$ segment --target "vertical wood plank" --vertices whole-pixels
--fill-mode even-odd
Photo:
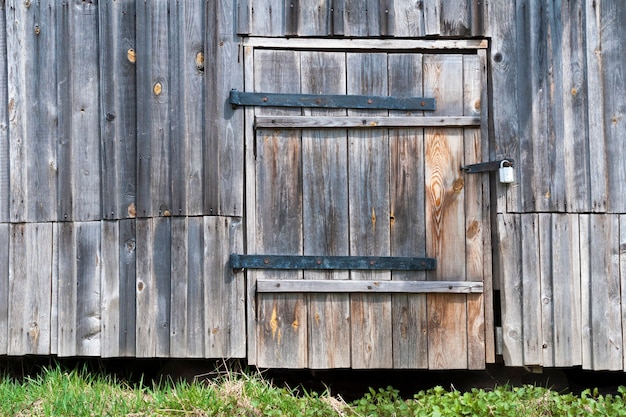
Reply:
[[[393,0],[394,24],[394,30],[393,35],[399,37],[417,37],[425,35],[425,27],[423,2],[417,2],[401,0]]]
[[[99,29],[100,107],[100,132],[102,211],[102,219],[117,219],[136,216],[137,146],[136,134],[137,130],[137,106],[136,62],[137,56],[135,41],[136,37],[135,2],[114,2],[101,2],[98,9]]]
[[[348,206],[347,149],[347,132],[343,130],[325,130],[304,130],[302,134],[304,255],[319,256],[323,255],[336,256],[349,254]],[[349,296],[345,294],[309,294],[308,364],[309,368],[341,368],[350,366],[350,321]],[[301,76],[302,92],[312,94],[346,94],[346,66],[344,53],[301,52]],[[349,279],[349,271],[304,271],[304,279]],[[304,112],[306,116],[345,115],[346,110],[311,109]]]
[[[398,129],[389,131],[390,179],[390,218],[391,256],[425,256],[424,185],[424,129]],[[392,294],[393,350],[393,368],[424,368],[428,367],[426,295],[422,294]],[[389,54],[388,59],[388,73],[389,95],[400,96],[421,96],[423,92],[422,85],[422,54]],[[392,280],[426,280],[426,272],[408,272],[392,271]],[[407,115],[407,112],[390,112],[390,115]]]
[[[121,356],[120,351],[120,274],[119,221],[102,221],[101,226],[101,246],[102,256],[101,277],[100,281],[101,285],[101,302],[102,306],[101,311],[102,330],[101,337],[101,356],[105,358]]]
[[[171,315],[170,338],[170,356],[175,357],[193,358],[204,356],[204,279],[204,243],[203,222],[201,217],[181,217],[172,219],[171,244]]]
[[[553,251],[552,246],[553,242],[552,235],[552,219],[550,213],[539,213],[537,216],[539,235],[539,244],[540,252],[539,263],[541,287],[541,298],[542,322],[541,326],[543,338],[543,366],[555,366],[555,344],[556,342],[554,321],[559,318],[554,316],[554,304],[555,296],[553,284],[552,255]]]
[[[235,273],[229,265],[229,253],[241,253],[243,249],[243,241],[242,222],[240,218],[220,217],[204,217],[204,305],[204,325],[205,339],[204,353],[205,357],[222,358],[240,358],[246,356],[246,343],[255,344],[255,340],[246,340],[245,283],[243,273],[239,272]]]
[[[57,220],[57,180],[57,118],[59,113],[57,103],[57,86],[56,71],[48,65],[38,63],[56,63],[56,2],[42,2],[28,3],[29,7],[22,1],[7,1],[6,8],[7,16],[8,102],[10,157],[10,188],[11,192],[10,219],[16,222]]]
[[[381,4],[378,0],[345,0],[344,7],[344,30],[346,36],[381,36],[381,31],[380,9]]]
[[[137,3],[136,16],[137,43],[136,52],[137,57],[136,72],[138,89],[137,94],[137,108],[142,110],[137,115],[137,217],[146,217],[172,214],[171,201],[171,163],[170,159],[171,139],[171,127],[169,115],[171,97],[169,51],[168,3],[164,1]]]
[[[349,201],[350,255],[367,255],[386,256],[390,255],[389,176],[389,138],[385,131],[363,130],[348,132],[348,161]],[[352,368],[389,368],[393,366],[392,349],[391,296],[387,294],[350,294]],[[388,91],[387,64],[387,55],[380,53],[347,53],[347,72],[351,75],[348,79],[347,94],[363,94],[386,95]],[[353,280],[371,279],[376,280],[391,280],[390,271],[351,271],[350,275]],[[351,110],[348,115],[357,115],[372,114],[367,111]]]
[[[137,298],[136,305],[137,309],[136,340],[136,357],[169,357],[171,293],[171,223],[170,218],[137,219]]]
[[[626,291],[623,289],[626,288],[626,215],[619,215],[619,255],[620,271],[621,299],[621,310],[622,308],[621,316],[622,324],[626,322]],[[623,353],[622,364],[626,363],[626,350],[623,345],[622,346],[622,355]],[[622,344],[626,341],[626,331],[622,330]]]
[[[137,272],[136,257],[136,221],[132,219],[119,221],[119,289],[120,293],[119,300],[119,352],[120,356],[124,356],[131,357],[136,355],[136,338],[137,310],[136,306],[137,300],[136,270]]]
[[[284,18],[285,16],[285,2],[272,0],[249,0],[250,6],[250,34],[261,36],[284,36],[285,32]]]
[[[591,208],[593,212],[605,212],[608,207],[608,200],[609,190],[607,166],[606,160],[607,144],[606,130],[604,124],[605,106],[604,97],[608,94],[605,90],[604,58],[602,41],[603,37],[603,25],[601,9],[597,2],[591,2],[587,1],[585,5],[585,33],[586,47],[585,51],[587,76],[588,112],[588,136],[594,140],[589,140],[589,165],[591,181],[590,188]]]
[[[57,131],[59,143],[57,148],[58,160],[58,214],[60,219],[81,221],[98,219],[101,215],[100,172],[100,140],[98,26],[97,5],[87,2],[70,2],[57,5],[58,47],[58,57],[54,61],[57,73],[59,118]]]
[[[8,223],[0,223],[0,355],[6,355],[8,351],[8,332],[9,324],[8,320],[9,306],[9,263],[10,241],[10,228]]]
[[[205,101],[204,76],[205,60],[204,56],[205,26],[205,2],[172,2],[169,17],[169,72],[177,76],[170,76],[170,95],[172,104],[170,108],[170,134],[172,139],[170,148],[171,174],[171,210],[173,215],[203,215],[203,158]],[[216,65],[213,60],[210,65]]]
[[[424,26],[424,34],[428,36],[429,35],[441,35],[441,7],[440,0],[423,0]]]
[[[466,279],[465,235],[465,219],[464,180],[459,169],[463,164],[463,129],[436,129],[425,129],[425,163],[426,239],[427,255],[438,259],[437,270],[427,274],[428,279]],[[428,294],[427,298],[429,342],[428,347],[429,369],[467,368],[467,325],[466,296],[461,294]],[[435,113],[440,115],[463,114],[463,63],[461,55],[424,55],[424,95],[437,98],[438,109]]]
[[[506,366],[520,366],[524,365],[523,356],[523,298],[522,265],[518,255],[521,251],[520,220],[520,214],[498,214],[498,234],[500,238],[498,249],[501,284],[502,331],[503,335],[503,358]]]
[[[523,345],[522,343],[523,364],[530,366],[540,366],[544,364],[543,358],[544,354],[544,342],[542,324],[542,307],[547,299],[542,298],[543,289],[541,279],[540,258],[539,220],[537,214],[522,214],[520,218],[520,228],[521,244],[518,248],[521,252],[521,310]],[[514,257],[515,253],[510,253],[509,256]],[[502,262],[510,262],[509,258]]]
[[[298,2],[297,27],[297,36],[327,36],[332,34],[332,0],[318,0],[313,2],[301,1]]]
[[[240,40],[236,35],[232,26],[232,16],[235,11],[232,1],[218,0],[206,3],[207,15],[205,46],[205,81],[206,85],[205,98],[204,167],[204,214],[215,215],[242,216],[244,204],[244,141],[244,113],[249,110],[234,109],[226,103],[231,89],[244,90],[243,75],[243,52]]]
[[[302,255],[302,172],[300,131],[258,130],[256,134],[257,149],[256,172],[256,240],[256,248],[262,253]],[[303,368],[307,366],[307,331],[306,296],[301,294],[266,294],[258,296],[257,324],[258,366]],[[273,92],[278,91],[300,93],[300,61],[297,51],[256,51],[254,67],[255,88],[259,91]],[[290,279],[303,279],[302,271],[263,271],[255,273],[257,277],[266,277]],[[258,109],[259,114],[269,110],[274,114],[300,114],[300,109]]]
[[[580,268],[579,229],[578,216],[573,214],[552,214],[552,283],[555,296],[553,302],[554,322],[554,336],[555,366],[565,367],[581,364],[581,345]]]
[[[624,27],[626,23],[626,5],[622,2],[613,2],[607,1],[595,6],[602,8],[602,45],[601,43],[604,75],[603,79],[605,96],[604,119],[607,146],[606,151],[606,171],[608,175],[608,186],[609,210],[613,213],[626,213],[626,194],[623,189],[626,182],[626,144],[624,140],[624,134],[626,130],[626,56],[624,52],[623,41],[626,34]]]
[[[52,275],[51,270],[53,254],[53,246],[52,223],[10,224],[9,279],[9,305],[8,354],[12,356],[20,356],[29,354],[44,355],[50,354],[51,327],[51,292],[52,288],[51,279]]]
[[[471,35],[471,8],[468,0],[444,0],[440,2],[441,35],[448,36],[457,36],[466,37]]]
[[[583,284],[581,298],[584,303],[582,310],[583,336],[583,358],[590,362],[583,363],[587,368],[597,370],[623,370],[623,347],[620,274],[619,243],[619,216],[611,215],[590,214],[592,215],[581,215],[581,253],[584,261],[582,271],[590,273],[581,280]]]
[[[10,218],[10,152],[9,133],[8,129],[9,125],[9,117],[8,80],[7,67],[8,69],[6,11],[4,1],[0,9],[0,52],[0,86],[0,223],[8,222]]]
[[[59,249],[58,326],[58,356],[100,356],[101,313],[100,280],[101,275],[100,222],[92,222],[80,223],[72,222],[59,225]]]

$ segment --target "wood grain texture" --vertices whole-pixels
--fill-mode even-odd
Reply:
[[[136,43],[136,58],[139,63],[136,67],[137,87],[137,108],[143,110],[137,113],[137,217],[148,217],[172,214],[171,197],[171,150],[172,140],[171,133],[170,106],[172,105],[169,52],[168,4],[164,2],[138,3],[136,11],[136,28],[137,32]]]
[[[252,34],[262,34],[265,36],[280,36],[286,34],[286,28],[284,20],[286,14],[284,1],[266,0],[249,0],[249,32]]]
[[[302,254],[302,181],[301,140],[299,131],[256,130],[256,249],[263,253],[274,253],[298,255]],[[307,317],[306,298],[302,295],[268,295],[257,298],[257,358],[259,366],[270,366],[305,367],[307,363]],[[286,91],[300,93],[300,61],[296,51],[262,51],[255,51],[254,73],[256,90],[269,92]],[[283,271],[279,272],[258,272],[254,274],[259,278],[269,276],[287,279],[302,279],[302,271]],[[278,114],[300,113],[300,109],[271,109]],[[257,108],[258,114],[270,111],[269,109]]]
[[[99,5],[98,13],[99,21],[99,39],[100,115],[100,143],[101,163],[102,219],[112,219],[134,217],[136,206],[137,157],[136,150],[136,102],[137,98],[136,79],[136,55],[135,2],[104,2]]]
[[[355,128],[367,129],[378,128],[436,127],[448,126],[452,127],[479,126],[481,122],[480,118],[475,116],[441,117],[412,117],[396,116],[392,117],[386,116],[371,116],[320,116],[313,118],[306,116],[259,116],[255,117],[255,127],[260,128]]]
[[[544,306],[552,301],[544,291],[541,278],[540,260],[539,220],[537,214],[527,214],[520,216],[519,231],[521,238],[521,244],[518,248],[521,252],[521,281],[522,289],[521,300],[523,347],[523,364],[530,366],[540,366],[544,364],[544,349],[548,349],[548,345],[544,346],[544,337],[542,329],[542,311]],[[507,259],[503,259],[504,263],[511,261]],[[511,252],[508,257],[516,256]],[[506,280],[511,279],[507,275]]]
[[[257,293],[326,293],[404,293],[408,294],[423,293],[443,293],[447,294],[462,293],[480,293],[484,290],[481,282],[463,281],[395,281],[384,280],[380,281],[362,280],[337,280],[319,279],[297,280],[273,279],[257,279]]]
[[[9,224],[4,223],[0,223],[0,354],[6,355],[8,350],[9,304],[9,262],[10,240],[10,229]]]
[[[620,274],[620,284],[622,289],[626,287],[626,215],[619,215],[619,252]],[[621,292],[621,308],[622,312],[621,314],[622,324],[626,322],[626,307],[625,309],[626,301],[626,295],[624,291]],[[584,354],[585,347],[584,340],[585,342],[584,326],[583,329],[583,356]],[[622,362],[626,361],[626,354],[622,346],[622,351],[623,357]],[[623,329],[622,334],[622,344],[626,339],[626,334]],[[581,258],[583,255],[581,252]],[[584,324],[584,318],[583,320],[583,326]],[[581,226],[582,228],[582,221]]]
[[[100,248],[100,238],[101,227],[99,222],[91,222],[79,223],[64,223],[59,226],[58,297],[58,356],[100,356],[101,326],[101,299],[100,292],[101,264],[102,254]]]
[[[382,27],[381,16],[381,2],[376,0],[344,0],[344,34],[347,36],[359,37],[376,36],[380,36]]]
[[[349,197],[350,255],[367,255],[388,256],[390,252],[389,177],[389,139],[386,132],[360,131],[349,131],[348,136],[348,158],[350,162],[348,171]],[[388,368],[392,366],[392,325],[391,296],[385,295],[354,294],[350,296],[352,364],[352,368]],[[347,53],[347,72],[352,76],[348,79],[347,94],[362,94],[385,95],[388,90],[388,79],[385,75],[387,66],[387,55],[379,53]],[[354,280],[391,280],[391,273],[386,271],[351,271],[350,278]],[[349,115],[379,114],[383,112],[350,110]]]
[[[298,36],[326,36],[333,33],[333,19],[334,5],[332,0],[319,0],[314,2],[304,1],[298,1],[295,19],[297,23],[297,28],[296,32]]]
[[[388,133],[389,138],[390,190],[390,252],[392,256],[425,256],[425,237],[424,186],[424,129],[390,129]],[[428,363],[427,348],[427,326],[426,295],[394,294],[392,298],[392,316],[393,364],[394,368],[426,368]],[[388,90],[390,95],[411,96],[422,96],[422,54],[395,54],[388,56]],[[421,281],[426,279],[426,272],[404,272],[392,271],[392,281]],[[389,112],[391,118],[407,112]]]
[[[8,66],[7,59],[7,34],[6,11],[3,6],[0,10],[0,50],[5,52],[0,57],[0,223],[10,222],[10,166],[9,121],[8,77],[7,70]]]
[[[41,267],[53,264],[53,246],[52,223],[10,224],[9,281],[9,300],[20,300],[9,304],[8,354],[15,356],[31,354],[46,355],[50,354],[51,326],[51,311],[52,273],[51,268]]]
[[[136,253],[137,264],[136,269],[136,298],[136,357],[168,357],[170,349],[171,273],[171,218],[153,218],[151,219],[138,219],[136,227],[136,240],[137,244]]]
[[[241,358],[246,356],[246,344],[255,342],[246,340],[245,284],[243,275],[236,273],[228,266],[228,257],[230,253],[241,251],[243,247],[243,237],[242,222],[241,218],[218,217],[204,217],[204,298],[205,302],[204,309],[205,357],[216,358]]]
[[[7,33],[9,141],[10,145],[10,220],[16,222],[52,221],[57,219],[57,119],[59,112],[57,105],[57,81],[54,67],[57,60],[56,35],[56,2],[36,2],[29,8],[20,1],[8,1],[6,5]],[[35,27],[40,27],[38,36],[35,33]],[[37,65],[38,62],[51,63],[48,65]]]
[[[70,2],[57,5],[57,21],[55,26],[58,30],[57,58],[53,61],[56,68],[56,82],[58,86],[58,99],[59,117],[54,122],[58,137],[57,153],[58,185],[57,207],[59,219],[81,221],[96,220],[101,217],[100,127],[99,64],[98,22],[97,5],[86,2]]]
[[[553,243],[552,234],[551,214],[547,213],[540,213],[537,215],[540,251],[539,263],[541,292],[541,307],[542,311],[541,320],[541,324],[543,343],[543,362],[544,366],[554,366],[556,341],[554,321],[556,318],[554,314],[554,308],[555,298],[559,295],[554,293],[553,282],[553,272],[550,258],[553,251],[552,247]]]
[[[392,4],[394,16],[394,20],[393,35],[400,37],[413,37],[424,36],[425,32],[424,10],[423,3],[401,0],[393,0]]]
[[[348,158],[347,131],[339,130],[302,130],[303,214],[303,255],[322,255],[337,256],[349,254],[348,201]],[[313,294],[309,296],[308,355],[308,366],[312,368],[341,368],[350,366],[350,322],[349,297],[345,294]],[[345,54],[340,52],[301,52],[301,93],[322,94],[340,94],[346,91],[346,69]],[[348,280],[349,271],[304,271],[304,279]],[[346,115],[346,109],[305,109],[305,117],[314,118],[331,115]]]
[[[243,58],[240,38],[236,36],[231,25],[235,6],[233,1],[221,0],[206,3],[205,54],[204,81],[206,90],[204,96],[205,119],[204,126],[204,207],[203,214],[210,215],[242,216],[244,204],[244,112],[234,109],[226,103],[231,89],[244,90]]]

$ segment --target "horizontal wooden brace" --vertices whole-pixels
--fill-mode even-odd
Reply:
[[[444,40],[428,39],[373,39],[357,38],[341,39],[325,38],[321,39],[311,38],[279,38],[257,37],[244,38],[244,47],[314,50],[363,50],[370,51],[374,50],[391,51],[450,50],[475,50],[488,48],[488,41],[485,39],[448,39]]]
[[[427,270],[432,270],[436,268],[436,258],[398,257],[345,256],[308,256],[286,255],[252,255],[230,254],[230,264],[232,269],[272,269],[293,270],[304,269],[309,270],[313,269],[320,270],[402,270],[406,271]]]
[[[233,89],[230,93],[229,103],[234,106],[294,107],[327,108],[362,109],[410,110],[425,111],[434,111],[436,107],[435,98],[413,97],[378,96],[353,95],[299,94],[264,93],[260,92],[243,92]]]
[[[472,281],[382,281],[348,280],[293,280],[257,279],[256,284],[256,292],[261,293],[483,293],[483,283]]]
[[[379,116],[375,117],[352,117],[338,116],[334,117],[306,116],[255,116],[255,128],[281,128],[285,129],[316,128],[409,128],[432,127],[479,127],[482,120],[478,117],[463,116],[457,117],[383,117]]]

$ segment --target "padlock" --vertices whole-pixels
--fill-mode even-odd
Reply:
[[[506,160],[502,160],[500,164],[499,171],[499,179],[500,183],[507,184],[513,183],[515,180],[515,175],[514,170],[510,161]]]

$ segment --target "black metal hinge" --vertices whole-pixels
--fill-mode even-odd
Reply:
[[[234,107],[239,106],[297,107],[345,108],[350,109],[372,109],[405,110],[432,111],[436,110],[436,102],[434,98],[414,97],[376,96],[354,95],[334,95],[300,94],[262,93],[243,92],[233,89],[230,93],[229,103]]]
[[[483,172],[496,171],[500,168],[503,162],[505,167],[510,167],[514,165],[514,160],[510,158],[499,160],[467,165],[461,167],[461,170],[467,173],[479,173]]]
[[[435,258],[413,257],[383,257],[361,256],[300,256],[278,255],[246,255],[232,253],[230,257],[230,267],[236,270],[247,269],[314,270],[395,270],[411,271],[434,270],[437,262]]]

